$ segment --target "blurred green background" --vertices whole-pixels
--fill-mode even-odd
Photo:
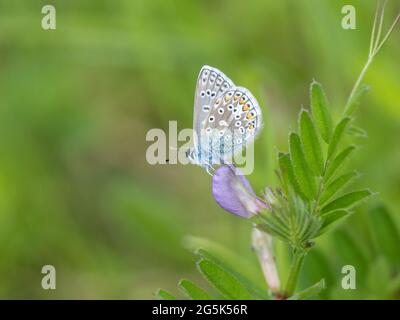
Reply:
[[[145,159],[147,131],[154,127],[168,130],[168,120],[178,120],[178,129],[191,128],[195,82],[201,65],[208,64],[223,70],[233,81],[250,89],[261,103],[266,123],[262,136],[256,141],[256,167],[250,178],[257,192],[277,182],[273,171],[277,150],[286,150],[288,131],[295,126],[298,110],[309,105],[308,90],[313,77],[325,86],[334,114],[339,114],[367,57],[375,1],[306,0],[188,1],[143,0],[49,1],[0,1],[0,298],[120,298],[139,299],[152,298],[158,287],[165,287],[173,292],[180,277],[188,277],[201,283],[190,254],[182,244],[185,235],[193,235],[219,242],[258,267],[250,247],[250,224],[219,209],[211,195],[211,178],[200,167],[189,165],[149,165]],[[371,235],[375,230],[367,211],[377,203],[385,203],[396,229],[400,226],[400,187],[400,32],[396,30],[369,70],[364,81],[373,87],[357,112],[357,124],[368,131],[370,139],[357,141],[362,146],[350,165],[364,174],[358,184],[380,193],[374,199],[362,207],[339,229],[321,238],[302,278],[302,283],[310,285],[317,273],[329,278],[326,298],[351,297],[370,298],[383,296],[380,287],[386,287],[386,282],[375,280],[382,275],[382,250]],[[361,268],[358,289],[351,293],[339,289],[341,265],[350,263],[353,257],[342,241],[354,243],[362,248],[358,260]],[[57,30],[44,31],[41,27],[41,9],[44,4],[53,4],[57,11]],[[41,289],[41,267],[47,264],[55,265],[57,272],[57,290]],[[357,11],[357,30],[344,30],[341,26],[343,4],[353,4]],[[386,18],[388,24],[399,9],[400,1],[389,1]],[[287,269],[287,261],[281,258],[281,271]],[[393,276],[393,263],[387,272],[388,279]]]

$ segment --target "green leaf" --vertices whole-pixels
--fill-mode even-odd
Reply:
[[[251,281],[243,274],[238,272],[231,267],[227,265],[226,261],[223,261],[211,253],[203,249],[198,249],[196,253],[198,255],[201,257],[211,261],[222,269],[231,274],[250,292],[256,297],[260,299],[270,299],[269,295],[267,294],[267,290],[259,286]],[[240,265],[240,260],[236,262]],[[242,269],[238,269],[242,271]]]
[[[334,155],[342,137],[351,119],[352,118],[346,117],[339,122],[335,128],[331,141],[328,148],[328,154],[327,158],[329,159]]]
[[[351,212],[347,210],[340,210],[342,209],[338,210],[332,211],[323,215],[322,218],[323,220],[321,228],[318,235],[322,235],[340,222],[344,220],[343,219],[351,214]]]
[[[366,190],[362,190],[348,193],[344,195],[337,198],[326,205],[321,209],[321,213],[324,214],[335,210],[342,209],[346,209],[351,208],[361,201],[371,196],[372,192],[370,190],[364,189]]]
[[[309,167],[305,158],[303,150],[301,145],[300,138],[297,133],[291,133],[289,138],[290,152],[291,161],[293,165],[294,174],[299,184],[302,191],[308,199],[313,199],[315,195],[316,191],[316,186],[315,179]]]
[[[190,298],[194,300],[212,300],[212,297],[204,290],[189,280],[183,279],[178,283],[178,287]]]
[[[363,129],[353,125],[347,129],[346,133],[353,136],[362,138],[366,138],[368,137],[368,133],[364,130]]]
[[[368,298],[377,299],[390,299],[392,281],[391,276],[392,272],[390,263],[385,256],[379,256],[371,263],[367,273],[366,282],[367,287],[373,296]]]
[[[354,112],[359,105],[360,103],[361,98],[366,95],[366,94],[370,89],[369,85],[361,84],[358,88],[350,101],[348,101],[348,102],[345,109],[346,110],[345,113],[348,117],[349,116],[354,113]]]
[[[213,262],[223,269],[232,274],[256,297],[263,299],[270,299],[266,289],[264,286],[263,278],[262,274],[258,272],[259,270],[258,266],[248,261],[241,256],[233,252],[229,249],[214,241],[198,237],[188,236],[184,240],[184,245],[198,256],[203,257]]]
[[[228,299],[239,300],[248,300],[253,299],[251,295],[248,291],[234,276],[227,272],[211,261],[207,259],[201,259],[197,264],[198,269],[208,282],[216,288],[224,297]]]
[[[330,179],[343,164],[356,149],[356,147],[354,146],[349,146],[339,153],[335,158],[328,166],[324,179],[327,181]]]
[[[375,241],[378,251],[382,253],[393,263],[400,265],[400,252],[399,248],[400,242],[400,238],[399,231],[397,230],[395,221],[393,220],[386,207],[382,206],[379,206],[369,211],[369,215],[372,223],[371,227]]]
[[[324,163],[321,146],[318,137],[315,127],[309,114],[305,109],[300,114],[300,119],[299,123],[300,131],[300,135],[305,157],[308,162],[316,175],[316,176],[320,176],[322,174],[324,167]]]
[[[305,300],[317,295],[326,288],[324,279],[321,279],[320,281],[312,286],[305,289],[297,293],[288,299],[289,300]]]
[[[158,299],[165,300],[176,300],[176,297],[171,294],[165,290],[161,289],[160,289],[155,293],[157,294],[155,294]]]
[[[326,203],[326,201],[330,200],[333,196],[342,190],[353,180],[359,176],[359,174],[355,171],[345,174],[344,174],[339,177],[333,181],[328,185],[323,193],[320,202],[321,206],[322,205]]]
[[[363,283],[359,281],[364,278],[366,269],[368,265],[367,261],[368,261],[367,257],[360,246],[355,240],[363,241],[356,237],[353,239],[345,230],[339,229],[333,233],[334,237],[335,249],[336,249],[340,259],[339,263],[342,265],[350,265],[354,266],[357,272],[357,283]]]
[[[337,281],[337,272],[326,255],[330,256],[330,252],[326,254],[317,248],[314,248],[308,252],[301,273],[300,282],[301,288],[305,288],[307,286],[311,283],[315,283],[324,278],[326,286],[329,288],[333,286]],[[325,299],[329,298],[329,290],[323,290],[318,298]]]
[[[319,83],[314,81],[311,85],[310,93],[311,107],[312,113],[315,120],[317,126],[320,132],[321,136],[326,143],[329,143],[332,133],[332,121],[328,106],[327,100],[324,92],[322,87]]]
[[[294,190],[301,198],[306,199],[306,197],[302,191],[301,192],[300,186],[295,176],[292,163],[289,154],[281,153],[278,154],[278,159],[281,173],[285,188],[286,194],[289,194],[289,188],[293,188]]]

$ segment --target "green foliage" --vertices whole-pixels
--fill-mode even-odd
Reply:
[[[290,157],[291,161],[294,171],[295,177],[302,191],[306,196],[309,200],[314,198],[316,193],[316,185],[315,178],[306,160],[304,150],[303,150],[299,135],[295,133],[291,133],[289,137],[290,153]]]
[[[396,264],[400,267],[400,252],[399,248],[400,242],[400,237],[399,233],[396,228],[396,224],[390,215],[386,207],[382,206],[377,206],[379,207],[374,208],[369,212],[371,220],[371,228],[373,228],[374,234],[374,240],[378,251],[383,253],[391,262]]]
[[[176,297],[167,291],[162,289],[159,289],[155,294],[158,299],[163,300],[176,300]]]
[[[264,210],[261,214],[254,217],[253,220],[256,224],[258,228],[272,235],[277,237],[283,241],[287,242],[293,247],[301,250],[308,247],[310,244],[310,240],[314,238],[319,232],[321,225],[321,219],[315,215],[310,215],[306,203],[299,197],[294,196],[290,199],[286,199],[284,195],[277,192],[274,195],[276,201],[271,204],[271,210]]]
[[[210,260],[206,259],[201,259],[197,264],[198,269],[208,282],[216,288],[222,295],[224,297],[228,299],[241,299],[245,300],[253,298],[252,297],[248,290],[240,283],[238,279],[228,272]]]
[[[182,279],[178,284],[178,286],[183,292],[185,294],[191,299],[196,300],[211,300],[212,296],[210,295],[204,290],[194,283],[188,280],[184,279]]]
[[[326,288],[324,279],[321,279],[319,282],[293,295],[288,299],[291,300],[304,300],[309,299],[313,297],[318,295],[323,290]]]
[[[329,143],[332,133],[332,121],[330,112],[328,106],[327,97],[326,99],[325,93],[320,83],[314,81],[311,85],[310,93],[311,107],[312,113],[315,120],[317,126],[320,132],[321,136],[326,143]]]
[[[299,116],[299,134],[292,132],[289,136],[289,153],[278,153],[279,168],[278,173],[282,186],[273,193],[275,197],[271,205],[273,210],[265,210],[260,216],[254,218],[259,228],[288,243],[294,248],[308,248],[314,238],[323,234],[352,213],[354,208],[360,203],[371,196],[372,192],[366,189],[358,191],[347,191],[348,187],[360,175],[355,171],[341,174],[341,168],[346,160],[357,148],[353,145],[347,146],[341,152],[337,153],[338,148],[344,141],[344,134],[349,126],[354,120],[348,116],[341,117],[336,125],[332,127],[332,118],[324,91],[320,83],[315,82],[311,83],[311,106],[312,114],[305,110],[301,110]]]
[[[270,299],[270,296],[265,288],[260,287],[258,283],[248,279],[248,277],[242,273],[242,270],[238,270],[237,266],[234,268],[224,261],[226,254],[229,250],[219,244],[213,243],[210,246],[210,250],[221,252],[216,255],[200,247],[193,247],[191,248],[197,257],[196,265],[199,272],[202,276],[217,293],[210,293],[188,280],[184,279],[178,283],[178,287],[188,298],[198,300],[205,300],[218,298],[231,299]],[[171,295],[162,290],[162,298],[171,298]],[[239,261],[244,260],[239,258]],[[226,253],[220,254],[222,252]]]
[[[304,151],[305,157],[307,161],[310,165],[314,172],[316,176],[322,175],[324,166],[323,161],[323,155],[320,143],[315,126],[308,112],[304,110],[300,114],[299,126],[300,130],[301,141]]]

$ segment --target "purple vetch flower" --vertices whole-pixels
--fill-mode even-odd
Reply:
[[[212,180],[212,194],[217,203],[225,210],[243,218],[250,218],[262,210],[269,207],[267,203],[257,197],[252,188],[249,182],[244,175],[237,174],[239,169],[238,169],[233,166],[222,166],[215,171]]]

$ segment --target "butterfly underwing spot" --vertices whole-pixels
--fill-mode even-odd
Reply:
[[[203,98],[204,98],[206,94],[204,90],[200,92],[200,96]]]
[[[233,110],[234,106],[231,104],[229,105],[228,105],[227,109],[229,110]]]
[[[224,107],[223,109],[222,107],[218,109],[218,113],[221,115],[224,114]]]
[[[214,116],[210,116],[209,118],[209,122],[214,122],[215,118]]]
[[[202,83],[205,84],[207,82],[209,74],[209,70],[205,69],[203,72],[202,77]]]
[[[241,94],[240,92],[236,92],[234,96],[234,101],[236,101],[240,98]]]
[[[244,104],[247,100],[248,99],[247,96],[243,95],[242,96],[239,101],[240,106],[241,105]]]
[[[220,126],[228,126],[227,122],[224,120],[220,120],[219,123]]]
[[[227,92],[225,95],[224,99],[226,103],[230,101],[233,95],[233,91],[229,91],[231,92]]]
[[[211,108],[210,107],[209,105],[203,105],[202,108],[203,112],[209,112]]]
[[[239,120],[241,118],[241,114],[236,114],[235,117],[236,120]]]
[[[216,92],[214,91],[212,91],[210,97],[213,98],[216,96]]]
[[[236,127],[240,127],[242,123],[240,122],[242,121],[236,121],[235,124]]]
[[[251,107],[249,103],[246,103],[242,108],[243,111],[247,111],[251,109]]]
[[[210,78],[209,80],[210,84],[214,84],[215,80],[216,80],[217,74],[215,72],[211,72]]]
[[[255,112],[251,111],[252,112],[248,112],[246,115],[246,119],[253,119],[255,116]]]
[[[208,89],[206,91],[206,96],[210,96],[211,95],[211,91],[212,90]]]

